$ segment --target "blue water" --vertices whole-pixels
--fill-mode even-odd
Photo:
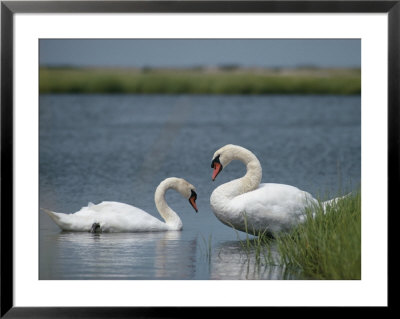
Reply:
[[[184,198],[172,191],[167,192],[166,201],[181,217],[184,227],[181,232],[147,233],[100,234],[62,232],[43,212],[39,212],[40,226],[39,279],[193,279],[197,280],[220,279],[296,279],[295,275],[288,273],[283,269],[266,265],[257,268],[242,250],[238,239],[245,237],[218,221],[210,209],[209,198],[214,187],[245,174],[245,166],[239,162],[232,162],[212,183],[210,166],[213,153],[223,145],[230,143],[248,148],[259,158],[263,169],[263,182],[286,183],[300,188],[322,198],[333,196],[342,188],[351,189],[359,186],[361,173],[361,100],[359,96],[219,96],[169,95],[40,95],[40,135],[39,150],[40,206],[59,212],[72,213],[91,202],[97,203],[104,200],[124,202],[139,207],[161,219],[154,205],[154,190],[163,179],[171,176],[182,177],[197,187],[199,211],[197,215]]]

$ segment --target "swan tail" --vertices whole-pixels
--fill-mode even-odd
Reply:
[[[69,230],[69,224],[65,223],[65,218],[62,217],[66,215],[67,214],[53,212],[53,211],[43,208],[40,209],[47,213],[50,218],[63,230]]]
[[[351,195],[351,193],[348,193],[348,194],[329,200],[322,202],[322,206],[324,210],[325,213],[327,208],[329,205],[330,207],[334,206],[341,200]]]

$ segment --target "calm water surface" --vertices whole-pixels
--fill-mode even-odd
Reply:
[[[154,190],[164,178],[172,176],[184,178],[197,187],[199,213],[195,214],[188,201],[173,191],[167,192],[166,201],[181,217],[185,229],[179,232],[99,234],[63,232],[43,213],[39,211],[40,231],[39,279],[156,279],[208,280],[213,279],[297,279],[296,275],[276,266],[256,265],[242,250],[239,240],[246,237],[219,222],[212,212],[208,201],[214,187],[245,174],[245,166],[239,162],[233,162],[212,182],[210,165],[213,153],[220,147],[229,143],[241,145],[253,151],[263,166],[263,182],[285,183],[296,186],[318,197],[326,198],[328,194],[335,195],[340,188],[356,188],[360,183],[361,149],[361,101],[359,96],[228,96],[100,95],[40,95],[40,206],[59,212],[72,213],[91,202],[98,203],[104,200],[124,202],[141,208],[160,219],[154,203]]]

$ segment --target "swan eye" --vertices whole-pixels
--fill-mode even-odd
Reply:
[[[197,195],[195,191],[193,190],[191,190],[191,194],[190,198],[194,198],[195,201],[197,199]]]

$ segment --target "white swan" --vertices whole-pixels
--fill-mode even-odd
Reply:
[[[180,217],[168,205],[165,200],[165,194],[168,189],[172,188],[188,199],[193,208],[198,212],[196,203],[197,195],[195,191],[195,187],[183,179],[174,177],[166,179],[159,184],[155,192],[154,198],[157,209],[165,222],[163,222],[144,211],[136,207],[127,204],[116,202],[104,201],[99,204],[95,205],[91,203],[86,207],[82,207],[78,212],[71,214],[58,213],[43,209],[62,230],[71,231],[112,232],[132,232],[155,231],[181,230],[183,226]]]
[[[221,185],[215,189],[211,195],[210,200],[211,207],[215,215],[222,223],[241,231],[257,234],[265,232],[272,234],[283,231],[287,231],[297,224],[305,220],[305,207],[319,203],[311,194],[289,185],[270,183],[260,183],[262,175],[262,168],[258,159],[253,153],[243,147],[229,144],[221,148],[214,153],[211,166],[213,169],[212,180],[233,160],[240,160],[246,165],[247,169],[245,176]],[[336,202],[338,198],[322,203],[323,207],[329,204]]]

